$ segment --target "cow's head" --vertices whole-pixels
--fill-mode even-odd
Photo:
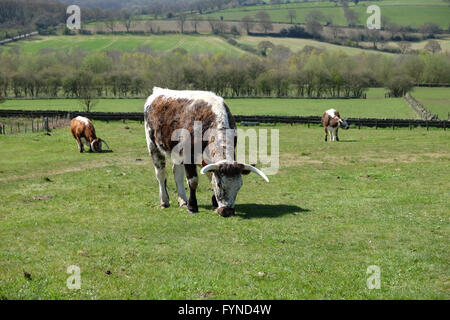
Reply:
[[[227,217],[234,214],[235,201],[238,192],[242,185],[242,174],[248,174],[252,171],[262,177],[265,181],[270,182],[264,173],[253,166],[236,162],[225,162],[227,160],[207,165],[201,169],[201,175],[210,172],[211,174],[211,181],[218,206],[217,212],[223,217]]]
[[[104,142],[108,148],[109,150],[109,147],[107,143],[103,139],[97,138],[91,142],[91,147],[94,152],[102,153],[102,142]]]
[[[339,118],[338,124],[339,122],[339,127],[345,130],[349,129],[349,126],[346,120],[341,118]]]

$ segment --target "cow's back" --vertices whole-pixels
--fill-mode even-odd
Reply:
[[[165,151],[170,151],[178,142],[171,139],[176,129],[185,129],[189,131],[193,138],[194,122],[201,122],[203,135],[209,128],[220,129],[236,128],[235,122],[230,112],[223,99],[210,92],[198,91],[178,91],[158,88],[154,88],[153,94],[147,100],[145,107],[145,122],[151,132],[149,137]]]

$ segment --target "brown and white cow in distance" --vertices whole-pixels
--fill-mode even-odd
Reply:
[[[84,151],[84,145],[88,146],[90,152],[102,152],[102,142],[105,142],[109,150],[108,144],[103,139],[97,138],[96,134],[95,129],[91,121],[85,117],[79,116],[72,119],[70,125],[70,130],[72,135],[76,140],[78,145],[78,149],[80,153]]]
[[[225,140],[226,132],[236,128],[235,121],[223,99],[211,92],[199,91],[179,91],[157,88],[155,87],[145,103],[145,129],[148,148],[155,167],[156,177],[159,183],[159,195],[161,208],[169,207],[169,196],[167,191],[166,168],[166,157],[172,157],[178,141],[173,141],[173,137],[179,129],[185,130],[190,138],[191,144],[190,151],[183,155],[183,159],[190,158],[190,161],[182,160],[174,161],[173,170],[178,196],[179,207],[187,206],[189,213],[198,212],[198,206],[196,196],[196,190],[198,183],[197,166],[199,162],[194,160],[195,126],[201,123],[202,136],[209,130],[217,133],[208,139],[204,137],[201,142],[202,156],[206,148],[214,146],[210,153],[214,158],[214,163],[207,164],[204,158],[200,161],[203,167],[201,173],[207,173],[213,187],[212,205],[219,215],[226,217],[234,214],[235,201],[238,191],[242,185],[242,174],[254,172],[268,181],[267,177],[259,170],[252,166],[234,161],[234,150],[237,139],[235,135],[232,148],[233,157],[232,161],[227,161]],[[184,176],[185,172],[190,193],[188,201],[184,185]]]
[[[327,141],[328,134],[330,134],[330,141],[339,141],[338,133],[338,129],[341,128],[346,130],[350,128],[346,120],[342,119],[340,116],[339,111],[338,111],[334,109],[330,109],[325,111],[322,117],[322,123],[324,128],[325,134],[325,141]]]

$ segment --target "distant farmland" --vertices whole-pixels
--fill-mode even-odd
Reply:
[[[308,39],[292,38],[261,37],[243,36],[236,40],[240,43],[246,44],[256,48],[260,41],[269,41],[276,45],[282,45],[289,48],[294,52],[298,52],[307,46],[311,46],[317,48],[330,51],[341,51],[349,55],[355,55],[363,53],[374,54],[392,55],[394,54],[385,52],[372,50],[368,49],[363,49],[346,46],[337,45],[325,42]]]
[[[209,53],[213,54],[222,53],[227,55],[236,56],[244,54],[248,54],[248,52],[230,44],[223,38],[211,35],[186,35],[176,34],[144,36],[140,35],[97,35],[85,36],[81,35],[73,36],[42,36],[11,44],[6,45],[5,48],[20,48],[26,52],[33,53],[37,53],[43,49],[47,50],[58,49],[70,50],[78,48],[93,52],[112,50],[128,51],[137,49],[141,47],[149,47],[153,51],[162,53],[171,51],[177,49],[183,49],[190,53],[197,54],[204,54]],[[390,55],[392,53],[336,45],[324,42],[308,39],[284,38],[242,36],[235,39],[238,42],[256,48],[259,42],[264,41],[270,41],[276,45],[283,45],[289,48],[294,52],[298,52],[306,46],[310,46],[331,51],[341,51],[350,55],[356,55],[362,53]]]
[[[427,22],[433,22],[438,24],[443,28],[447,29],[448,27],[450,12],[450,7],[442,0],[430,0],[426,1],[412,0],[385,0],[381,1],[360,2],[357,6],[350,2],[350,8],[354,9],[358,14],[360,18],[359,24],[363,24],[367,15],[366,10],[369,5],[374,4],[380,6],[382,15],[399,24],[404,26],[409,25],[417,27]],[[249,6],[251,7],[227,9],[208,14],[207,16],[218,18],[223,17],[223,20],[241,20],[244,16],[249,15],[253,16],[257,12],[262,10],[266,11],[274,22],[286,23],[290,22],[290,18],[286,15],[289,9],[296,9],[296,19],[292,22],[299,23],[305,23],[307,15],[314,10],[320,10],[327,17],[331,17],[334,24],[339,25],[347,25],[347,23],[341,5],[334,5],[328,1],[326,2],[316,2],[296,3],[277,5]]]
[[[175,49],[184,49],[190,53],[223,53],[229,55],[239,55],[246,52],[227,43],[224,39],[214,36],[195,36],[176,34],[171,35],[153,35],[149,36],[127,35],[99,35],[85,36],[81,35],[73,36],[43,36],[5,46],[6,48],[11,47],[21,47],[25,52],[36,53],[43,49],[47,50],[56,49],[60,49],[69,50],[79,48],[91,51],[120,50],[120,51],[135,50],[143,46],[149,47],[156,52],[169,52]]]

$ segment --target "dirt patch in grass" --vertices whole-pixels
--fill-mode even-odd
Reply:
[[[319,160],[311,159],[311,157],[307,156],[303,156],[299,154],[291,153],[285,153],[280,160],[280,165],[283,167],[290,167],[305,164],[323,164],[324,162]]]
[[[54,170],[46,172],[36,172],[25,175],[19,176],[10,176],[6,178],[0,179],[0,182],[11,182],[19,180],[32,179],[34,178],[45,177],[56,175],[64,174],[66,173],[82,171],[88,169],[94,169],[107,167],[113,165],[125,165],[123,164],[132,165],[149,165],[151,161],[139,161],[133,160],[129,158],[123,158],[121,159],[114,159],[113,163],[112,161],[104,162],[89,162],[79,166]]]

